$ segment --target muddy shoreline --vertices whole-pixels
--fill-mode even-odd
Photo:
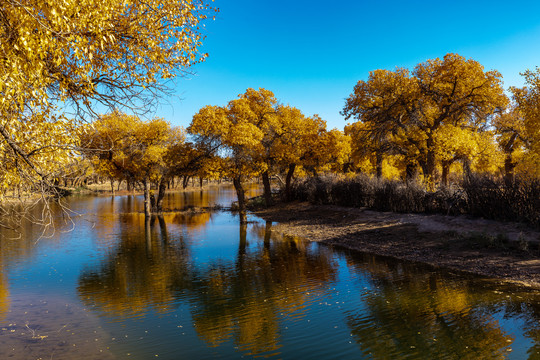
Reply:
[[[268,221],[276,222],[272,229],[283,234],[302,237],[306,239],[362,252],[428,264],[437,267],[466,272],[532,288],[540,289],[540,232],[520,223],[506,223],[460,216],[385,213],[364,209],[313,205],[303,202],[276,205],[272,208],[252,210],[254,214]]]

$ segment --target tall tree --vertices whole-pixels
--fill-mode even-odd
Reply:
[[[169,147],[176,143],[184,141],[183,133],[178,130],[174,131],[165,120],[157,118],[147,121],[142,121],[137,116],[127,115],[117,111],[101,116],[84,131],[81,139],[85,149],[85,155],[92,160],[97,170],[104,175],[113,178],[131,181],[139,181],[143,183],[145,204],[145,215],[149,216],[152,212],[161,212],[162,186],[167,170],[166,156]],[[158,184],[159,193],[157,201],[151,194],[151,185],[152,181]]]
[[[483,65],[472,59],[467,59],[456,54],[448,54],[442,59],[433,59],[417,65],[413,74],[418,80],[422,101],[417,105],[418,111],[412,122],[426,138],[426,146],[425,157],[421,164],[425,175],[432,178],[435,167],[435,134],[443,125],[451,125],[463,128],[470,127],[478,127],[486,123],[491,115],[503,109],[509,103],[502,87],[502,75],[497,71],[484,71]]]
[[[244,94],[240,94],[238,100],[234,100],[229,103],[229,110],[230,116],[243,118],[257,127],[263,134],[260,145],[261,145],[258,161],[264,163],[266,166],[261,175],[262,175],[265,199],[267,206],[271,205],[272,201],[270,178],[271,176],[270,172],[274,164],[274,158],[272,152],[274,145],[282,130],[280,120],[277,116],[276,106],[278,102],[274,95],[271,91],[261,88],[257,91],[249,87]],[[257,157],[256,153],[252,154]]]
[[[373,143],[381,147],[378,151],[389,149],[408,157],[411,165],[417,164],[422,168],[425,180],[432,184],[437,158],[437,133],[449,126],[460,128],[474,128],[478,129],[484,125],[494,113],[502,110],[507,104],[508,100],[503,92],[501,76],[497,71],[484,71],[483,66],[474,60],[464,58],[456,54],[448,54],[442,59],[436,58],[417,65],[411,75],[406,69],[397,69],[396,71],[378,70],[371,72],[368,81],[359,81],[348,99],[342,112],[348,118],[352,117],[366,124],[365,136]]]
[[[504,171],[505,183],[509,186],[513,184],[514,180],[514,170],[517,165],[516,155],[523,151],[523,149],[527,141],[524,124],[524,119],[517,108],[513,107],[507,112],[501,114],[492,120],[492,125],[494,126],[498,145],[504,156]]]
[[[409,168],[413,166],[418,162],[418,152],[411,149],[415,147],[422,148],[421,139],[410,131],[410,119],[416,110],[416,99],[420,98],[419,90],[417,82],[410,74],[409,70],[402,68],[398,68],[394,71],[384,70],[376,70],[371,72],[367,81],[360,80],[355,86],[353,92],[347,99],[342,114],[348,119],[353,118],[363,124],[349,129],[349,131],[354,130],[355,147],[365,147],[364,153],[374,153],[376,173],[379,178],[382,174],[382,167],[383,157],[392,154],[399,154],[406,155]]]
[[[195,135],[198,142],[216,149],[223,156],[222,165],[223,175],[232,178],[237,195],[241,223],[247,223],[246,203],[245,192],[243,184],[245,180],[260,174],[266,169],[265,164],[257,161],[262,150],[261,141],[264,135],[260,128],[255,123],[256,118],[249,110],[249,106],[245,98],[230,101],[227,107],[211,106],[206,106],[193,116],[192,122],[188,130],[191,134]]]

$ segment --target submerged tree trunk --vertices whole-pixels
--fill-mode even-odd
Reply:
[[[235,176],[233,179],[233,184],[235,188],[237,194],[238,202],[238,208],[240,220],[240,224],[246,224],[247,222],[247,215],[245,197],[245,192],[242,185],[240,176]]]
[[[155,213],[159,213],[159,214],[163,212],[163,206],[162,208],[163,200],[167,186],[168,181],[164,178],[166,177],[161,177],[158,187],[158,194],[154,204],[153,205],[153,210]]]
[[[266,206],[269,207],[272,205],[272,196],[271,189],[270,178],[268,170],[266,170],[262,175],[263,184],[264,188],[264,194]]]
[[[150,216],[146,216],[145,219],[145,237],[147,250],[148,256],[152,251],[152,244],[151,225],[151,218]]]
[[[169,239],[167,230],[166,223],[163,217],[161,214],[157,216],[158,218],[160,229],[160,233],[162,238],[162,242],[165,246],[166,245],[169,243]]]
[[[113,196],[115,195],[114,182],[114,178],[111,177],[110,180],[111,191]]]
[[[270,248],[270,243],[271,237],[272,231],[271,233],[272,223],[271,221],[266,221],[265,227],[264,242],[264,249],[269,250]]]
[[[247,242],[247,224],[245,223],[240,223],[239,230],[239,244],[236,264],[236,268],[238,272],[239,273],[243,273],[244,269],[246,251],[248,243]]]
[[[285,189],[286,201],[291,201],[292,199],[291,188],[291,184],[294,173],[296,166],[296,164],[289,164],[288,172],[287,172],[285,185]]]
[[[148,217],[147,218],[151,216],[151,201],[150,186],[150,182],[148,178],[149,177],[145,177],[143,181],[144,195],[144,209],[145,217]]]

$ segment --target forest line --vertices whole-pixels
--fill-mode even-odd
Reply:
[[[145,193],[145,214],[161,213],[163,196],[171,178],[231,179],[238,195],[241,218],[245,219],[246,202],[243,184],[251,179],[262,177],[266,206],[273,204],[270,178],[281,179],[284,199],[317,197],[291,195],[293,179],[333,174],[340,178],[352,178],[361,174],[408,185],[413,183],[426,193],[447,193],[440,202],[447,204],[466,202],[474,197],[472,189],[494,199],[491,204],[508,209],[505,203],[514,202],[516,208],[531,207],[535,209],[523,219],[515,215],[500,218],[537,223],[538,200],[535,196],[540,175],[539,116],[538,88],[540,71],[524,73],[527,85],[522,88],[510,88],[511,98],[504,93],[501,75],[495,71],[485,71],[479,62],[449,53],[442,59],[434,59],[418,64],[412,72],[406,69],[372,71],[368,79],[359,81],[346,101],[342,113],[351,122],[343,130],[327,129],[326,122],[317,115],[307,116],[295,107],[281,103],[271,91],[264,89],[248,89],[224,106],[207,105],[198,111],[188,128],[172,127],[165,119],[155,118],[147,121],[118,111],[99,116],[97,120],[77,129],[82,158],[76,157],[66,177],[85,176],[95,173],[113,180],[127,181],[128,189],[138,182]],[[481,214],[481,204],[454,206],[452,212]],[[423,196],[411,196],[403,209],[424,209],[437,206],[414,206]],[[388,199],[381,201],[400,203],[388,193]],[[515,195],[523,189],[528,188],[527,195]],[[450,212],[445,204],[438,212]],[[484,198],[481,203],[491,208],[489,201]],[[366,188],[365,179],[357,181]],[[484,190],[489,182],[492,190]],[[478,209],[467,212],[466,207]],[[456,199],[458,189],[461,197]]]

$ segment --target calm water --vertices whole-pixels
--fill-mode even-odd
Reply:
[[[198,359],[263,357],[294,359],[540,359],[540,293],[520,291],[481,279],[443,272],[409,263],[341,251],[272,233],[272,225],[252,216],[247,227],[238,226],[238,218],[227,212],[202,213],[190,211],[168,215],[145,223],[140,196],[73,197],[68,205],[81,216],[74,216],[75,226],[63,224],[60,211],[55,236],[39,239],[39,228],[25,227],[22,239],[3,237],[0,241],[0,359]],[[206,206],[230,203],[234,198],[233,188],[216,188],[209,191],[171,194],[166,198],[165,208],[180,209],[187,205]]]

